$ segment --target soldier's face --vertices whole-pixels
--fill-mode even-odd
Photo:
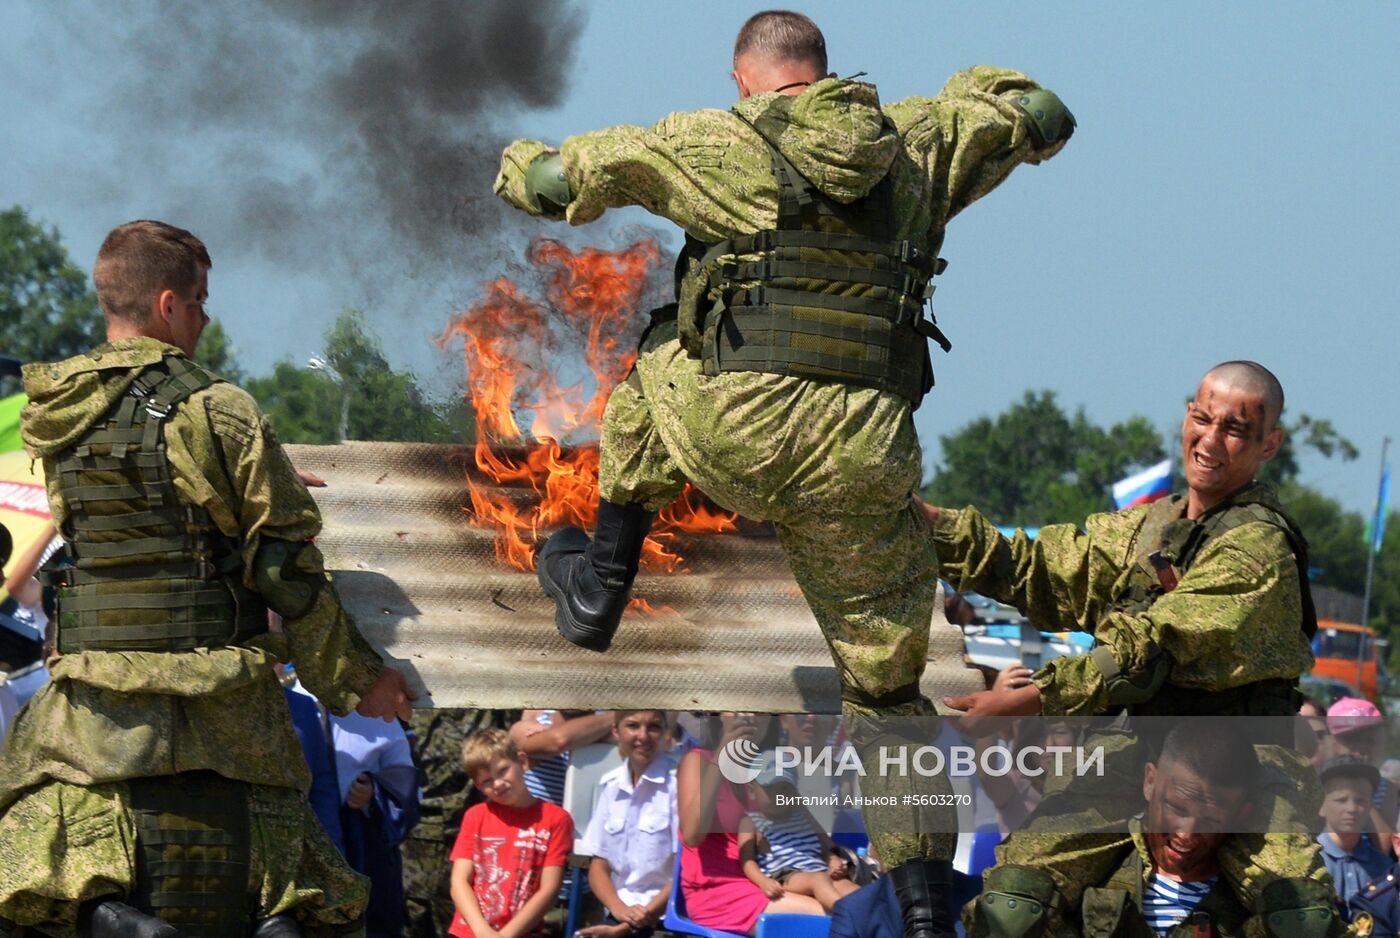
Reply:
[[[188,356],[193,358],[200,336],[210,320],[204,308],[208,295],[208,269],[201,267],[198,278],[191,290],[185,293],[174,291],[168,321],[171,342]]]
[[[1263,396],[1229,384],[1217,378],[1207,378],[1199,387],[1195,397],[1187,406],[1182,432],[1184,474],[1193,495],[1207,507],[1249,483],[1264,463],[1275,455],[1282,441],[1282,428],[1269,426]]]
[[[1159,765],[1147,764],[1144,777],[1144,794],[1147,804],[1144,822],[1144,837],[1156,870],[1184,880],[1199,880],[1216,874],[1218,851],[1225,838],[1250,809],[1243,787],[1229,787],[1207,782],[1185,765],[1167,760]]]

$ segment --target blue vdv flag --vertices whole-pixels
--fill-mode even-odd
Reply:
[[[1391,468],[1388,463],[1383,469],[1378,494],[1376,508],[1371,522],[1368,526],[1371,550],[1375,553],[1379,553],[1384,540],[1384,536],[1390,491],[1390,472]]]

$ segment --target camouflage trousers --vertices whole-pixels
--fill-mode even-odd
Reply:
[[[927,701],[917,699],[917,685],[925,665],[937,578],[937,560],[932,537],[912,498],[922,476],[921,452],[907,401],[873,389],[754,372],[702,373],[700,363],[680,349],[674,322],[655,326],[642,344],[634,375],[611,394],[603,421],[599,479],[602,498],[657,510],[672,501],[688,479],[718,504],[753,520],[773,522],[795,578],[824,635],[838,671],[848,711],[867,714],[933,712]],[[953,835],[917,847],[907,838],[883,842],[878,828],[870,836],[887,867],[917,854],[951,860]]]
[[[407,908],[406,938],[446,938],[455,913],[455,906],[450,893],[451,845],[439,838],[418,837],[412,833],[401,845],[403,860],[405,900]]]
[[[78,906],[91,899],[128,897],[137,887],[137,820],[127,783],[117,782],[80,786],[51,781],[20,796],[0,819],[0,917],[39,933],[67,938],[75,937]],[[257,919],[292,911],[307,937],[363,935],[361,919],[368,897],[368,881],[347,866],[300,792],[293,789],[248,785],[248,896]]]
[[[1084,889],[1105,884],[1133,846],[1127,827],[1131,814],[1143,808],[1140,799],[1129,810],[1123,793],[1141,790],[1143,767],[1149,757],[1148,746],[1139,736],[1106,734],[1091,736],[1084,746],[1105,746],[1104,775],[1085,774],[1050,783],[1042,801],[1023,830],[1015,832],[996,850],[997,868],[1008,865],[1040,869],[1053,879],[1063,905],[1052,905],[1047,938],[1078,936],[1077,917]],[[1311,828],[1322,798],[1312,766],[1284,747],[1260,745],[1255,750],[1265,770],[1265,782],[1255,794],[1263,832],[1231,834],[1223,843],[1219,858],[1222,875],[1247,907],[1255,910],[1266,886],[1280,879],[1310,880],[1332,886]],[[980,896],[964,909],[964,922],[971,936],[987,934],[974,928]],[[1246,934],[1263,936],[1262,924],[1256,915],[1246,923]],[[988,870],[989,889],[994,875]]]

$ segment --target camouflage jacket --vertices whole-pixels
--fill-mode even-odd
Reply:
[[[1186,497],[1178,496],[1169,501],[1088,518],[1083,531],[1072,525],[1043,526],[1033,541],[1021,530],[1008,540],[976,509],[941,509],[934,533],[942,572],[959,590],[973,590],[1018,607],[1042,631],[1087,631],[1110,650],[1122,671],[1141,669],[1154,645],[1174,659],[1169,684],[1214,692],[1273,678],[1295,679],[1312,665],[1311,651],[1302,631],[1302,601],[1295,557],[1283,529],[1264,521],[1244,524],[1208,540],[1174,588],[1140,612],[1123,609],[1129,578],[1143,554],[1156,548],[1143,529],[1168,517],[1184,517]],[[1045,715],[1092,715],[1108,710],[1105,678],[1091,656],[1056,658],[1035,675]],[[1254,496],[1281,511],[1272,488]]]
[[[348,712],[378,675],[381,661],[344,612],[329,584],[305,617],[286,621],[284,635],[266,635],[245,646],[172,653],[90,651],[62,656],[51,663],[51,683],[37,695],[7,741],[0,769],[5,796],[50,777],[81,784],[200,769],[262,784],[304,787],[310,780],[295,737],[272,665],[279,659],[294,659],[303,683],[335,712]],[[321,528],[317,508],[251,396],[224,381],[191,395],[167,420],[163,431],[177,495],[207,510],[218,528],[239,546],[245,561],[245,581],[253,587],[248,565],[263,538],[308,542]],[[55,459],[109,409],[145,367],[179,350],[153,339],[135,338],[110,343],[60,363],[26,366],[25,387],[30,402],[22,414],[22,432],[29,455],[44,460],[52,517],[62,532],[68,511],[54,467]],[[320,553],[310,544],[303,551],[302,564],[320,564]]]
[[[952,76],[938,97],[911,97],[882,108],[874,85],[839,78],[818,81],[797,97],[768,92],[739,102],[733,110],[751,121],[765,115],[779,116],[787,127],[775,143],[816,188],[840,202],[850,203],[869,193],[887,174],[893,174],[900,236],[936,252],[949,219],[1002,182],[1018,164],[1049,159],[1063,144],[1038,150],[1030,135],[1031,122],[1010,100],[1039,86],[1017,72],[980,65]],[[774,227],[777,217],[777,188],[768,147],[750,126],[730,111],[711,109],[670,114],[652,128],[620,126],[566,138],[561,149],[572,196],[566,219],[575,226],[591,222],[609,208],[636,205],[672,221],[700,240],[713,241]],[[533,159],[550,148],[539,142],[521,140],[505,150],[495,192],[514,207],[534,213],[525,196],[525,171]]]
[[[1123,863],[1103,887],[1122,890],[1128,893],[1137,911],[1141,914],[1154,867],[1142,830],[1141,818],[1134,818],[1130,823],[1131,846],[1125,850]],[[1218,938],[1241,938],[1245,933],[1245,923],[1250,913],[1231,888],[1226,877],[1220,876],[1214,888],[1202,898],[1192,911],[1208,916],[1212,935]],[[1111,904],[1096,903],[1087,893],[1083,908],[1083,933],[1086,937],[1110,934],[1115,921]],[[1167,931],[1167,938],[1191,938],[1195,934],[1190,915],[1186,920]]]

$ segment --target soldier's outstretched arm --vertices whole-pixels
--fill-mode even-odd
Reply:
[[[1012,538],[1006,538],[976,508],[957,509],[939,508],[931,524],[941,572],[959,591],[971,590],[1019,608],[1037,628],[1049,631],[1092,631],[1105,610],[1113,583],[1121,576],[1132,531],[1119,515],[1095,515],[1086,523],[1087,533],[1070,524],[1041,527],[1034,541],[1018,530]]]
[[[900,131],[912,151],[926,155],[940,221],[945,223],[966,207],[996,187],[1021,163],[1040,163],[1061,151],[1076,127],[1075,119],[1059,97],[1017,71],[978,65],[953,75],[936,97],[910,97],[887,106],[885,110]]]
[[[673,113],[652,128],[624,125],[572,136],[557,150],[537,141],[518,140],[505,149],[494,190],[505,202],[532,215],[564,219],[576,226],[595,220],[611,207],[639,206],[703,238],[724,238],[736,231],[756,231],[773,222],[773,211],[752,196],[754,184],[772,186],[767,151],[737,118],[722,110]]]
[[[1209,541],[1176,586],[1141,613],[1110,612],[1101,619],[1094,632],[1098,645],[1090,655],[1055,659],[1035,675],[1044,714],[1084,715],[1104,712],[1108,707],[1141,702],[1153,696],[1165,681],[1181,687],[1217,691],[1274,678],[1294,679],[1311,665],[1311,655],[1301,631],[1300,594],[1295,562],[1284,534],[1272,524],[1246,524]]]

